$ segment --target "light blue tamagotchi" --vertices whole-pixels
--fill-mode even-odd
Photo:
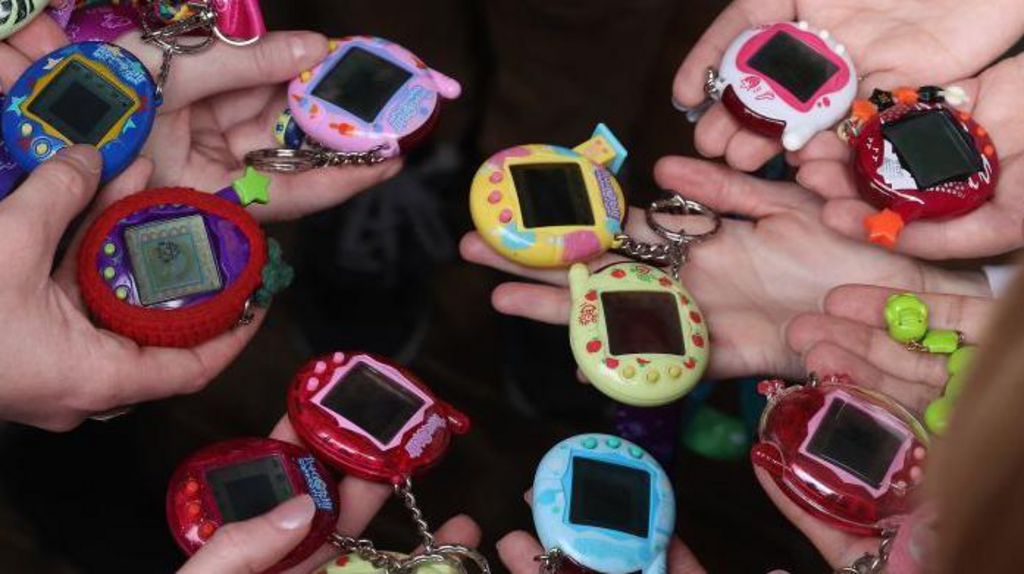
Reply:
[[[546,553],[542,560],[550,566],[566,558],[583,567],[606,574],[662,574],[666,573],[667,551],[675,524],[675,500],[669,477],[652,456],[635,444],[614,436],[602,434],[584,434],[562,441],[547,453],[538,467],[533,488],[533,513],[536,531]]]
[[[156,85],[148,71],[135,55],[115,45],[101,42],[83,42],[64,47],[35,62],[10,89],[2,114],[3,138],[13,159],[26,171],[30,171],[62,149],[75,144],[87,144],[98,148],[103,158],[102,181],[108,181],[126,169],[139,154],[151,131],[160,101]]]

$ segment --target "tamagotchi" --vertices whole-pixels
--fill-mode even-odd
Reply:
[[[759,430],[760,441],[751,450],[752,463],[767,471],[778,486],[789,498],[814,516],[840,529],[863,535],[878,535],[882,530],[897,527],[902,519],[914,509],[915,493],[922,481],[929,440],[925,430],[912,414],[889,397],[840,378],[833,378],[829,381],[786,387],[779,381],[764,381],[758,389],[768,396],[768,404],[762,415]]]
[[[232,439],[209,446],[193,454],[180,464],[170,480],[166,498],[167,519],[174,539],[186,554],[191,555],[199,551],[221,526],[258,517],[296,496],[307,494],[314,500],[315,512],[309,531],[303,541],[268,572],[279,572],[299,564],[326,543],[335,530],[340,512],[336,481],[324,466],[306,449],[292,444],[265,438]]]
[[[680,283],[661,270],[643,263],[625,262],[611,265],[593,273],[582,263],[571,267],[569,278],[572,301],[570,320],[570,340],[573,353],[580,370],[597,389],[617,401],[634,406],[652,407],[675,401],[690,391],[703,375],[709,361],[710,343],[704,318],[694,299]]]
[[[9,90],[2,117],[3,138],[11,155],[25,171],[30,171],[62,149],[75,144],[87,144],[97,148],[103,157],[102,181],[106,182],[122,172],[135,160],[149,136],[161,101],[151,75],[138,58],[123,48],[103,42],[84,42],[65,46],[44,57],[28,68]]]
[[[49,0],[7,0],[0,3],[0,40],[6,39],[32,22],[49,4]]]
[[[639,446],[615,436],[603,434],[582,434],[562,441],[547,453],[538,466],[533,485],[532,506],[536,532],[546,553],[540,560],[552,571],[559,571],[558,562],[568,559],[570,563],[602,574],[662,574],[666,572],[668,546],[674,531],[676,504],[670,479],[656,460]]]
[[[322,63],[293,80],[288,89],[288,104],[295,121],[307,136],[322,147],[339,152],[372,152],[381,157],[393,157],[413,147],[426,137],[436,125],[442,100],[453,100],[461,94],[461,87],[457,81],[429,67],[410,51],[385,39],[368,36],[354,36],[330,42],[330,53]]]
[[[324,564],[314,571],[315,574],[390,574],[385,568],[374,566],[372,562],[362,557],[357,553],[346,553]],[[411,574],[462,574],[466,570],[455,567],[449,562],[438,560],[407,569],[402,571]],[[400,563],[405,563],[411,557],[400,553],[387,553]]]
[[[415,474],[433,466],[447,451],[452,435],[465,434],[471,428],[468,417],[434,396],[412,373],[382,358],[363,353],[336,353],[313,360],[300,370],[294,378],[288,393],[288,415],[298,435],[324,460],[347,473],[369,480],[402,484]]]
[[[856,97],[858,81],[854,65],[843,45],[836,42],[826,30],[814,30],[805,22],[793,23],[783,22],[754,27],[743,32],[728,46],[717,72],[711,70],[706,88],[710,96],[721,101],[733,116],[748,129],[768,137],[781,138],[783,146],[790,151],[800,150],[817,132],[828,129],[844,118]]]
[[[510,260],[527,266],[545,268],[564,267],[596,257],[619,245],[628,208],[621,188],[615,176],[628,156],[625,148],[605,125],[600,123],[590,140],[573,149],[550,145],[520,145],[497,153],[482,165],[473,179],[470,195],[470,207],[474,224],[484,240],[495,250]]]

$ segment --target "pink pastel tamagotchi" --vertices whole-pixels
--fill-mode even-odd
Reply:
[[[925,430],[913,415],[889,397],[855,384],[844,377],[831,377],[825,382],[812,381],[808,384],[784,388],[782,381],[764,381],[758,389],[769,398],[762,416],[759,430],[760,440],[751,451],[752,463],[767,471],[778,486],[789,498],[816,517],[846,531],[867,535],[878,535],[884,530],[897,527],[915,508],[915,493],[922,481],[929,440]]]
[[[737,120],[750,130],[772,138],[781,137],[783,145],[788,151],[800,150],[816,133],[829,128],[844,118],[855,98],[858,84],[854,66],[843,45],[833,40],[827,31],[812,29],[806,22],[792,23],[785,22],[759,26],[745,31],[730,44],[717,71],[710,70],[706,90],[712,98],[719,99]]]
[[[330,55],[320,64],[292,81],[288,91],[289,108],[294,120],[308,137],[330,150],[355,153],[375,151],[381,158],[393,157],[413,147],[427,136],[436,124],[442,99],[455,99],[461,94],[461,87],[457,81],[431,68],[407,49],[381,38],[366,36],[356,36],[330,42]]]

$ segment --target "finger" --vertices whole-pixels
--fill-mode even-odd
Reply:
[[[751,218],[760,218],[777,213],[803,209],[814,197],[795,185],[765,181],[737,172],[719,164],[683,157],[666,157],[658,161],[655,167],[655,179],[662,188],[672,190],[688,198],[702,203],[722,214],[733,214]]]
[[[800,165],[814,161],[829,160],[848,165],[851,152],[850,146],[839,138],[834,131],[820,133],[814,136],[806,146],[797,152],[789,152],[795,159],[794,165]]]
[[[12,47],[0,42],[0,87],[4,93],[9,92],[12,87],[32,63],[32,61],[27,59],[22,53]]]
[[[826,199],[859,198],[852,170],[848,164],[830,160],[811,160],[802,164],[796,174],[796,180],[800,185]]]
[[[291,221],[329,208],[342,203],[357,194],[396,175],[403,168],[403,162],[397,158],[378,165],[370,166],[320,168],[299,174],[273,174],[270,189],[272,200],[268,205],[251,205],[250,210],[257,219],[264,222]],[[241,176],[243,172],[238,172],[235,176]]]
[[[164,93],[164,111],[174,111],[206,97],[223,92],[289,81],[322,61],[328,53],[327,39],[322,35],[310,32],[274,32],[267,34],[258,44],[241,48],[218,42],[201,54],[176,59]],[[143,42],[137,33],[121,38],[118,43],[140,57],[151,72],[159,71],[163,56],[161,51]]]
[[[492,303],[495,309],[501,313],[508,315],[521,317],[545,323],[557,325],[564,325],[568,323],[571,305],[571,297],[567,288],[561,287],[511,282],[499,285],[492,294]]]
[[[725,153],[730,140],[742,129],[738,122],[722,104],[714,104],[701,118],[695,127],[694,138],[695,147],[700,154],[711,159],[722,157]]]
[[[343,510],[337,525],[338,532],[344,535],[357,536],[363,532],[382,507],[392,495],[392,488],[387,484],[372,482],[350,476],[344,478],[339,484],[339,498]]]
[[[285,415],[277,422],[269,435],[270,438],[302,446],[302,442],[290,421],[289,417]]]
[[[741,0],[730,4],[716,19],[693,47],[678,70],[673,83],[673,98],[686,107],[694,108],[705,98],[704,88],[706,71],[710,66],[716,68],[720,65],[723,55],[737,35],[754,24],[793,20],[796,16],[793,0],[777,2],[765,2],[758,0]]]
[[[930,328],[959,330],[968,343],[977,344],[988,328],[995,305],[994,299],[930,293],[916,293],[928,308]],[[831,315],[848,319],[883,329],[887,327],[884,317],[884,309],[890,296],[907,292],[899,290],[881,287],[861,285],[846,285],[832,289],[827,295],[824,302],[824,310]]]
[[[536,539],[525,531],[514,531],[501,538],[497,543],[497,549],[500,560],[511,574],[536,574],[538,570],[538,564],[535,558],[545,552]]]
[[[700,563],[695,554],[677,537],[673,537],[670,543],[668,558],[668,574],[704,574],[707,572]]]
[[[49,274],[53,256],[59,241],[74,217],[83,210],[96,193],[102,167],[102,160],[96,148],[79,145],[63,149],[32,172],[28,179],[0,204],[0,228],[7,234],[17,234]]]
[[[818,314],[807,314],[793,319],[787,331],[787,338],[792,348],[802,354],[820,342],[830,342],[863,358],[878,369],[901,379],[930,385],[941,390],[949,377],[945,357],[926,353],[914,352],[889,337],[887,331],[853,320]]]
[[[556,285],[568,285],[568,273],[563,269],[555,270],[530,268],[513,263],[499,254],[485,242],[477,232],[471,232],[462,237],[459,248],[461,256],[467,261],[496,269],[507,273]]]
[[[908,223],[901,233],[896,245],[896,251],[917,257],[934,260],[963,259],[998,255],[1018,248],[1022,240],[1022,227],[1020,219],[1012,215],[1017,211],[989,202],[968,214],[948,220],[919,220]]]
[[[872,365],[863,358],[831,342],[822,342],[814,345],[804,354],[804,361],[807,371],[816,373],[821,376],[842,375],[849,376],[855,384],[879,391],[891,397],[906,408],[917,413],[923,412],[927,405],[941,395],[942,389],[905,380],[889,374]]]
[[[68,39],[63,29],[50,17],[38,17],[14,35],[7,39],[8,43],[32,62],[40,59],[61,47],[68,44]]]
[[[308,532],[316,510],[310,495],[302,495],[284,503],[268,513],[249,520],[225,525],[179,570],[179,574],[204,574],[213,572],[229,574],[255,574],[267,571],[285,557],[301,542]]]
[[[821,211],[821,220],[828,227],[847,237],[861,241],[867,241],[867,233],[864,226],[866,218],[877,213],[877,210],[865,202],[858,199],[849,199],[843,198],[828,200]]]
[[[473,548],[479,545],[481,538],[481,529],[468,515],[460,514],[450,519],[441,526],[434,534],[436,542],[443,544],[460,545]],[[423,553],[424,547],[420,546],[412,554]]]
[[[727,144],[725,155],[726,162],[735,169],[745,172],[752,172],[760,168],[783,150],[777,138],[768,138],[749,131],[744,130],[736,133]]]

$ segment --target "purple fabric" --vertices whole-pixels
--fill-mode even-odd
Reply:
[[[637,444],[646,450],[666,468],[671,468],[676,451],[683,401],[677,401],[668,405],[650,408],[643,408],[624,405],[618,405],[613,416],[617,435]]]
[[[104,5],[81,9],[70,15],[64,26],[71,42],[100,41],[113,43],[122,36],[138,29],[137,18],[137,13],[133,10],[120,5]]]
[[[0,200],[2,200],[12,193],[26,174],[18,165],[10,155],[5,145],[0,140]]]

